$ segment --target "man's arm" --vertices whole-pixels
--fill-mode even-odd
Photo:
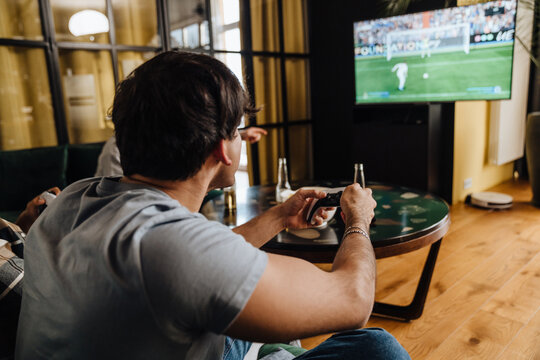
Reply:
[[[266,268],[247,304],[233,323],[227,329],[226,334],[233,337],[262,342],[274,342],[306,337],[318,334],[363,327],[370,316],[374,301],[375,285],[375,257],[370,240],[360,233],[352,233],[345,237],[334,261],[332,271],[328,273],[305,261],[295,258],[269,254],[269,260]],[[376,203],[371,196],[371,190],[361,188],[357,183],[348,187],[343,194],[341,204],[347,226],[361,227],[367,233]]]
[[[308,190],[300,189],[289,199],[285,202],[270,209],[264,213],[244,224],[233,229],[234,232],[241,235],[250,243],[254,246],[259,248],[285,228],[305,228],[309,226],[306,221],[307,213],[309,206],[314,199],[319,199],[327,196],[324,192],[316,190]],[[323,209],[315,218],[315,226],[322,224],[327,215],[327,210]]]
[[[239,132],[242,140],[245,141],[250,142],[248,143],[253,144],[257,142],[261,139],[262,135],[267,135],[267,131],[265,129],[257,127],[249,127],[238,131]]]

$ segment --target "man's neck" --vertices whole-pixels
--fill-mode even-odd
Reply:
[[[146,177],[138,174],[135,174],[130,176],[125,176],[121,178],[120,182],[141,184],[161,190],[187,208],[191,212],[198,212],[208,189],[209,182],[202,176],[195,176],[186,180],[163,180]]]

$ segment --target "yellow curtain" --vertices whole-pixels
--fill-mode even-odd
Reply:
[[[309,102],[307,60],[287,60],[285,65],[287,84],[281,84],[281,63],[279,58],[258,56],[253,59],[255,91],[255,103],[262,108],[257,117],[257,125],[283,123],[282,85],[287,88],[288,110],[289,121],[309,119]],[[252,46],[254,51],[262,51],[277,52],[281,50],[279,46],[278,9],[276,0],[250,0],[251,14]],[[306,45],[304,0],[285,0],[283,4],[283,15],[285,47],[284,52],[306,53]],[[285,155],[285,147],[283,129],[274,129],[258,143],[259,172],[261,184],[268,184],[277,182],[277,168],[278,158]],[[304,131],[304,135],[299,136],[294,135],[300,130],[289,130],[290,144],[290,159],[294,164],[293,172],[289,166],[291,179],[299,180],[308,178],[311,171],[308,167],[310,160],[310,139],[301,139],[302,136],[312,136]],[[252,163],[252,153],[248,150],[248,161]],[[250,182],[254,181],[250,170]]]
[[[280,64],[278,59],[269,57],[253,57],[255,102],[261,109],[257,116],[257,124],[282,123],[281,78]],[[252,49],[256,51],[279,51],[278,9],[276,0],[252,0],[250,4],[251,14]],[[284,148],[282,132],[274,129],[257,144],[258,149],[259,171],[261,184],[275,183],[277,179],[277,160],[279,156],[284,156]],[[248,152],[248,161],[251,162],[251,152]]]
[[[60,53],[60,69],[64,94],[64,102],[70,139],[70,143],[85,143],[103,141],[112,135],[112,128],[106,125],[108,124],[106,119],[108,111],[113,101],[115,88],[111,57],[109,51],[63,50]]]
[[[30,147],[52,146],[57,144],[57,139],[54,118],[54,114],[50,89],[50,84],[46,66],[45,53],[41,50],[34,49],[23,51],[22,58],[24,58],[23,67],[27,69],[29,79],[31,79],[30,86],[26,87],[25,92],[25,101],[27,105],[27,110],[32,109],[32,117],[27,117],[30,129],[31,140]]]
[[[289,122],[300,120],[306,120],[311,118],[310,109],[309,77],[308,60],[295,58],[286,59],[285,65],[287,84],[286,83]],[[309,126],[302,125],[289,127],[289,156],[291,165],[289,169],[289,174],[292,181],[304,180],[309,179],[313,176],[311,164],[312,160],[312,134]],[[289,53],[307,53],[307,33],[305,23],[305,8],[306,4],[304,0],[287,0],[282,2],[283,10],[284,44],[284,52]]]
[[[279,51],[279,43],[278,12],[277,0],[250,0],[251,15],[251,23],[252,49],[255,51]]]
[[[0,122],[1,144],[3,150],[9,150],[26,147],[29,147],[31,142],[30,137],[30,130],[28,125],[24,120],[24,115],[20,110],[24,105],[23,99],[20,95],[25,93],[21,79],[18,75],[18,71],[19,65],[13,47],[2,46],[0,49],[0,76],[1,86],[4,93],[0,98]]]
[[[312,161],[312,134],[310,125],[298,125],[289,127],[289,134],[290,152],[289,156],[291,165],[289,168],[289,176],[291,181],[300,181],[310,179],[313,177]]]
[[[113,0],[112,3],[116,34],[116,40],[118,44],[149,46],[159,46],[159,41],[157,34],[157,19],[156,2],[152,0]]]
[[[289,121],[297,121],[310,119],[311,115],[310,108],[309,76],[308,61],[305,59],[292,58],[286,60],[285,64],[287,81],[286,85],[288,104],[288,117]]]
[[[262,107],[261,111],[257,115],[257,124],[263,124],[282,123],[281,73],[279,59],[267,57],[254,57],[254,71],[255,97],[256,105]],[[262,184],[275,183],[277,180],[277,160],[279,156],[284,156],[284,150],[283,137],[277,134],[276,129],[274,132],[270,131],[269,135],[265,137],[258,143],[260,180]]]
[[[45,58],[44,50],[0,45],[0,150],[10,150],[57,144],[50,90]],[[0,34],[11,37],[13,26],[20,25],[24,30],[24,35],[30,34],[32,38],[40,37],[32,34],[41,34],[40,23],[35,21],[36,17],[29,15],[29,5],[24,2],[0,2]]]
[[[154,56],[154,52],[147,52],[125,51],[119,51],[118,54],[118,61],[119,81],[123,80],[136,68],[142,64],[147,60]]]
[[[283,16],[284,38],[284,51],[290,53],[307,53],[307,33],[305,29],[305,0],[283,0]]]

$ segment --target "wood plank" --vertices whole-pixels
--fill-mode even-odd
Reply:
[[[528,357],[518,352],[510,351],[505,351],[501,356],[496,358],[498,360],[537,360],[540,358],[538,357]]]
[[[537,254],[527,265],[514,275],[514,277],[501,288],[487,303],[482,306],[482,310],[517,321],[524,323],[528,323],[540,307],[540,254]]]
[[[325,335],[321,335],[313,337],[302,339],[301,342],[302,348],[310,350],[318,345],[323,342],[331,336],[333,335],[331,334],[323,334]]]
[[[407,305],[412,299],[416,285],[420,279],[421,272],[429,251],[429,247],[415,251],[415,252],[403,255],[396,263],[386,262],[383,266],[382,264],[386,259],[377,260],[377,273],[376,296],[376,301],[392,301],[398,305]],[[388,298],[398,293],[401,292],[405,295],[398,298]],[[401,270],[396,271],[397,267]],[[384,265],[389,264],[389,266]]]
[[[509,227],[503,222],[497,221],[494,225],[489,222],[480,222],[474,232],[466,229],[462,229],[451,234],[444,239],[441,247],[445,246],[446,249],[453,244],[456,250],[444,258],[439,258],[436,265],[427,301],[434,299],[442,294],[449,288],[456,284],[456,282],[483,262],[503,247],[508,246],[507,238],[514,236],[515,230]],[[416,286],[418,280],[410,275],[409,276],[410,268],[404,273],[411,278],[409,281],[403,281],[399,290],[395,290],[382,300],[394,303],[403,303],[404,299],[410,298]],[[492,239],[488,244],[486,238]]]
[[[512,243],[502,249],[483,264],[471,272],[452,289],[427,304],[421,321],[416,321],[407,327],[393,329],[393,333],[410,353],[413,359],[423,359],[433,351],[454,331],[458,328],[518,270],[531,260],[536,253],[540,252],[540,243],[533,243],[520,239],[517,247]]]
[[[449,359],[492,359],[498,356],[519,331],[523,325],[523,323],[509,319],[484,311],[479,311],[424,359],[430,360]],[[497,327],[492,325],[497,323]]]
[[[540,359],[540,336],[540,310],[538,310],[532,319],[521,330],[514,338],[511,344],[507,346],[504,351],[498,359],[504,360],[509,359],[514,359],[514,354],[519,354],[526,359]]]

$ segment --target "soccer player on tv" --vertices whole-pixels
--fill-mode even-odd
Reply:
[[[397,76],[399,80],[399,84],[398,89],[403,92],[408,73],[408,66],[406,62],[400,62],[402,63],[398,63],[393,67],[391,71],[396,73]]]

